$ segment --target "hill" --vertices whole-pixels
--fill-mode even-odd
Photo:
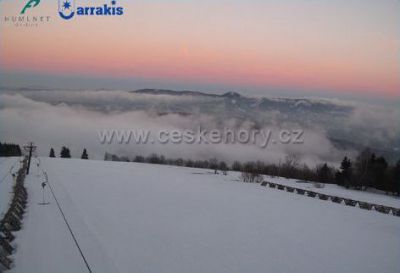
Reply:
[[[398,254],[400,243],[400,218],[336,204],[263,187],[259,185],[237,182],[238,174],[216,175],[207,170],[156,165],[65,159],[41,158],[39,170],[34,163],[26,182],[29,194],[29,208],[24,220],[24,229],[17,234],[16,242],[18,249],[14,256],[15,266],[11,272],[88,272],[71,237],[48,187],[45,188],[45,198],[50,205],[38,205],[42,200],[42,193],[40,184],[43,180],[42,171],[46,171],[53,190],[88,263],[94,272],[255,272],[305,272],[399,272]]]

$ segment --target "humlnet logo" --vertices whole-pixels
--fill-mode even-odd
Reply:
[[[12,12],[6,11],[5,14],[0,17],[1,24],[7,25],[11,24],[16,27],[37,27],[43,24],[50,23],[51,16],[47,14],[42,12],[40,8],[36,8],[41,4],[41,0],[23,0],[23,7],[21,4],[21,9],[18,15]]]
[[[39,6],[40,0],[29,0],[21,11],[20,14],[25,14],[26,10],[30,8],[36,7],[38,4]]]
[[[117,5],[115,0],[111,1],[111,4],[104,4],[100,6],[81,6],[75,7],[75,0],[58,0],[58,11],[61,18],[68,20],[74,17],[75,15],[80,16],[118,16],[123,15],[124,11],[123,7]]]

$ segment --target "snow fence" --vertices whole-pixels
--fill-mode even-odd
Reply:
[[[347,206],[358,207],[362,209],[369,210],[374,210],[381,213],[394,215],[395,216],[400,216],[400,209],[398,208],[391,207],[372,203],[364,202],[346,198],[324,194],[308,190],[292,187],[280,184],[267,181],[262,181],[261,186],[268,187],[289,192],[292,193],[296,193],[300,195],[304,195],[313,198],[317,198],[321,200],[335,202],[333,203],[343,204]]]
[[[0,222],[0,272],[10,269],[12,265],[12,260],[9,256],[15,251],[14,247],[11,243],[15,237],[12,233],[21,229],[23,216],[26,207],[27,201],[27,192],[24,183],[27,166],[27,158],[25,157],[22,163],[22,167],[18,171],[17,173],[13,175],[15,179],[15,184],[13,188],[13,197],[9,207],[3,218]]]

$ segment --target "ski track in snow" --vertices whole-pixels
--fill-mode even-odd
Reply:
[[[344,272],[381,273],[400,272],[399,256],[400,252],[400,218],[332,203],[263,187],[258,184],[241,183],[237,181],[239,173],[230,172],[227,176],[210,174],[208,170],[145,164],[41,158],[41,168],[48,173],[49,180],[93,272],[163,272],[167,273],[206,272],[224,273],[263,272],[283,273]],[[25,180],[29,195],[29,205],[23,221],[23,229],[16,233],[17,252],[13,255],[15,267],[10,272],[53,272],[88,272],[48,189],[46,188],[46,201],[50,201],[49,205],[41,206],[42,192],[40,185],[44,178],[33,163],[31,173]]]

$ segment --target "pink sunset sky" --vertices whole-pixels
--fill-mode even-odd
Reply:
[[[291,90],[313,90],[321,96],[327,90],[336,94],[370,95],[387,98],[400,97],[400,0],[327,0],[205,1],[194,0],[188,1],[116,1],[125,8],[123,16],[77,16],[67,21],[60,18],[57,13],[57,1],[41,1],[38,6],[27,11],[26,15],[51,15],[51,21],[36,27],[16,27],[2,21],[5,15],[18,15],[27,1],[1,0],[0,11],[2,17],[0,39],[0,73],[11,75],[7,84],[19,84],[13,77],[20,73],[52,77],[61,76],[101,78],[130,81],[135,87],[135,79],[143,79],[160,87],[169,88],[167,82],[178,83],[186,89],[201,89],[202,85],[226,86],[258,90],[276,88]],[[112,1],[104,0],[82,1],[77,0],[76,5],[99,6]]]

